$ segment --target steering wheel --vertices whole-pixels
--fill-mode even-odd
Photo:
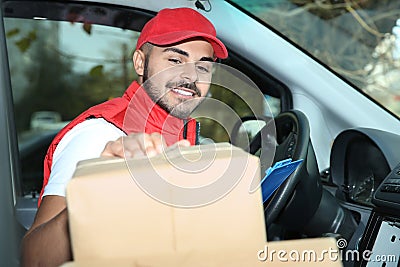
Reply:
[[[266,225],[269,226],[273,223],[278,223],[289,229],[301,229],[313,215],[319,204],[322,194],[322,187],[320,181],[318,168],[316,162],[315,155],[310,142],[310,127],[306,116],[301,112],[297,110],[291,110],[280,114],[272,121],[275,123],[276,135],[276,140],[271,140],[271,129],[274,129],[271,118],[266,117],[262,118],[258,117],[254,117],[251,119],[262,119],[266,121],[266,125],[254,136],[249,145],[248,152],[255,154],[261,150],[260,161],[263,176],[266,169],[281,160],[291,158],[293,161],[303,159],[303,162],[275,192],[264,205]],[[275,154],[271,153],[271,143],[275,146]]]

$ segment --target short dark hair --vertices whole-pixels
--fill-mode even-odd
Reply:
[[[143,78],[143,82],[144,82],[149,78],[148,69],[150,54],[154,46],[154,45],[148,42],[145,42],[140,49],[144,54],[145,56],[144,69]]]
[[[150,53],[154,46],[154,45],[148,42],[144,43],[140,49],[142,51],[143,51],[146,56]]]

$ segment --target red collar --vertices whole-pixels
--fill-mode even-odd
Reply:
[[[140,132],[151,133],[156,132],[161,133],[165,139],[168,146],[182,139],[183,139],[184,121],[171,115],[154,102],[152,100],[144,89],[135,80],[128,88],[122,97],[129,101],[128,107],[125,115],[123,128],[129,133],[134,132]],[[193,146],[195,138],[191,138],[192,133],[186,133]],[[187,119],[190,125],[192,120],[195,125],[195,120],[191,119]],[[194,135],[196,135],[196,129],[194,129]]]

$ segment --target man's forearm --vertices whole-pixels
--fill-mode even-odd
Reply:
[[[23,239],[22,244],[22,266],[58,266],[67,261],[72,260],[72,254],[71,250],[68,226],[68,216],[66,208],[59,213],[59,214],[49,221],[35,228],[27,233]]]

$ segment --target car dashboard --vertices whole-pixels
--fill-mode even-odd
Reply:
[[[398,258],[400,242],[400,153],[397,145],[400,141],[400,136],[395,134],[368,128],[356,128],[344,131],[337,136],[332,146],[331,157],[330,175],[328,183],[334,186],[336,197],[343,201],[344,205],[360,218],[359,230],[353,236],[353,246],[361,251],[371,251],[373,255],[385,256],[379,266],[397,266]],[[378,266],[375,257],[375,261],[363,259],[359,260],[360,266]],[[393,259],[388,258],[392,255]]]

